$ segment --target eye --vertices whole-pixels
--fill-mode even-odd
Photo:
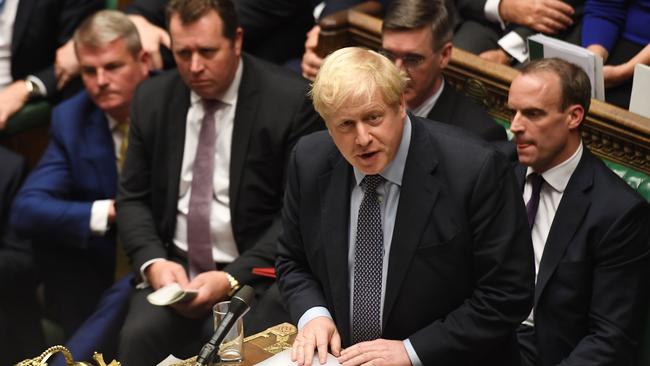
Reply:
[[[96,69],[92,67],[82,67],[81,69],[81,73],[84,75],[88,76],[92,76],[96,74]]]
[[[191,51],[186,49],[180,49],[182,50],[177,50],[175,53],[178,58],[182,60],[188,60],[191,56]]]

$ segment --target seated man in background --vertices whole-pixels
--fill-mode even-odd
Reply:
[[[61,322],[68,337],[94,309],[103,291],[111,285],[114,279],[116,250],[115,210],[114,203],[118,174],[126,149],[130,106],[136,86],[148,76],[147,56],[141,49],[140,40],[135,26],[121,12],[104,10],[93,15],[82,23],[73,36],[85,90],[60,105],[53,111],[50,143],[38,165],[26,180],[15,201],[12,213],[12,223],[21,233],[34,239],[34,249],[45,286],[46,304],[54,308],[55,318]]]
[[[34,264],[29,241],[22,238],[17,237],[9,224],[9,212],[14,198],[22,182],[26,172],[24,159],[0,146],[0,204],[0,292],[2,296],[0,302],[0,344],[2,348],[0,355],[0,365],[12,365],[28,357],[33,357],[41,353],[45,347],[40,321],[40,309],[36,300],[37,272]]]
[[[0,129],[3,129],[8,119],[25,105],[28,100],[40,97],[51,98],[60,94],[55,75],[54,63],[57,48],[69,40],[78,24],[86,17],[104,6],[104,1],[100,0],[5,0],[0,2]]]
[[[526,202],[535,256],[536,281],[534,309],[518,331],[523,365],[630,365],[636,353],[648,309],[648,280],[650,261],[650,207],[646,201],[608,168],[581,143],[580,127],[589,109],[591,88],[587,75],[578,67],[559,59],[544,59],[534,61],[524,67],[511,84],[508,105],[515,113],[511,124],[520,164],[515,171]]]
[[[626,109],[629,109],[633,77],[636,64],[650,65],[650,32],[647,27],[650,22],[650,0],[637,0],[624,2],[601,0],[592,0],[585,3],[585,12],[582,36],[582,45],[602,57],[606,64],[603,68],[603,73],[606,90],[605,95],[606,101]]]
[[[536,33],[543,33],[574,44],[580,44],[580,24],[584,0],[553,0],[531,1],[509,0],[455,0],[461,18],[454,39],[454,44],[458,47],[481,56],[486,59],[503,64],[523,63],[528,60],[528,53],[526,41],[528,37]]]
[[[311,365],[315,347],[322,364],[328,349],[345,365],[378,364],[393,365],[520,365],[515,330],[530,310],[533,299],[533,260],[530,238],[515,178],[506,160],[484,141],[460,129],[407,114],[404,93],[408,81],[396,66],[383,56],[362,48],[345,48],[328,55],[312,87],[315,108],[325,120],[328,130],[302,138],[291,155],[283,215],[283,233],[279,240],[276,266],[279,286],[299,331],[293,346],[292,358],[300,365]]]
[[[452,124],[470,131],[488,140],[506,140],[506,134],[504,128],[497,124],[484,110],[458,91],[451,85],[446,84],[442,73],[450,61],[452,51],[453,19],[443,0],[393,0],[388,8],[382,25],[382,53],[392,61],[408,75],[409,79],[404,95],[407,108],[417,116],[445,123]],[[304,73],[313,80],[320,64],[320,59],[313,51],[303,59]],[[310,64],[307,60],[318,58],[315,64]]]
[[[288,319],[277,295],[277,287],[270,287],[274,281],[252,274],[253,267],[272,267],[275,256],[275,247],[281,224],[280,213],[285,182],[285,165],[291,150],[299,137],[320,128],[322,124],[306,96],[307,84],[300,77],[281,67],[242,53],[243,31],[238,25],[234,4],[229,0],[171,0],[168,4],[168,20],[173,54],[178,68],[143,83],[136,94],[132,115],[130,140],[125,167],[121,175],[117,202],[120,236],[136,270],[151,287],[138,290],[134,294],[121,336],[119,358],[125,365],[154,365],[171,353],[179,357],[194,356],[213,332],[212,307],[216,302],[227,299],[243,284],[250,284],[256,290],[256,301],[243,323],[248,335]],[[199,291],[192,301],[162,307],[151,305],[146,298],[149,293],[171,283]]]

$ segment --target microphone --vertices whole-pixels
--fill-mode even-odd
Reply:
[[[254,296],[254,291],[252,287],[247,285],[245,285],[235,293],[232,298],[226,314],[218,326],[210,340],[203,346],[197,358],[196,364],[203,366],[207,365],[213,357],[227,334],[239,318],[243,316],[249,309]]]

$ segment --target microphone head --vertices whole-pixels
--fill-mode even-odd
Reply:
[[[254,297],[254,290],[250,285],[245,285],[240,289],[232,296],[230,305],[227,311],[237,316],[239,316],[249,309],[251,304]]]

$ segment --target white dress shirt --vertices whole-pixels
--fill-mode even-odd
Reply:
[[[1,90],[8,86],[13,80],[11,73],[11,50],[14,24],[19,1],[20,0],[6,0],[0,9],[0,90]]]
[[[437,102],[445,86],[445,82],[444,77],[441,76],[442,80],[439,89],[419,106],[411,110],[413,114],[419,117],[426,118],[430,112]]]
[[[540,197],[539,204],[531,233],[534,250],[535,262],[535,280],[537,280],[537,276],[547,238],[549,234],[557,209],[560,203],[567,185],[581,158],[583,151],[582,143],[581,143],[576,151],[570,158],[558,165],[546,171],[541,174],[544,180],[540,190]],[[524,187],[523,198],[526,203],[530,200],[532,193],[532,184],[528,178],[534,171],[529,167],[526,174],[526,183]],[[534,326],[533,310],[523,324]]]

